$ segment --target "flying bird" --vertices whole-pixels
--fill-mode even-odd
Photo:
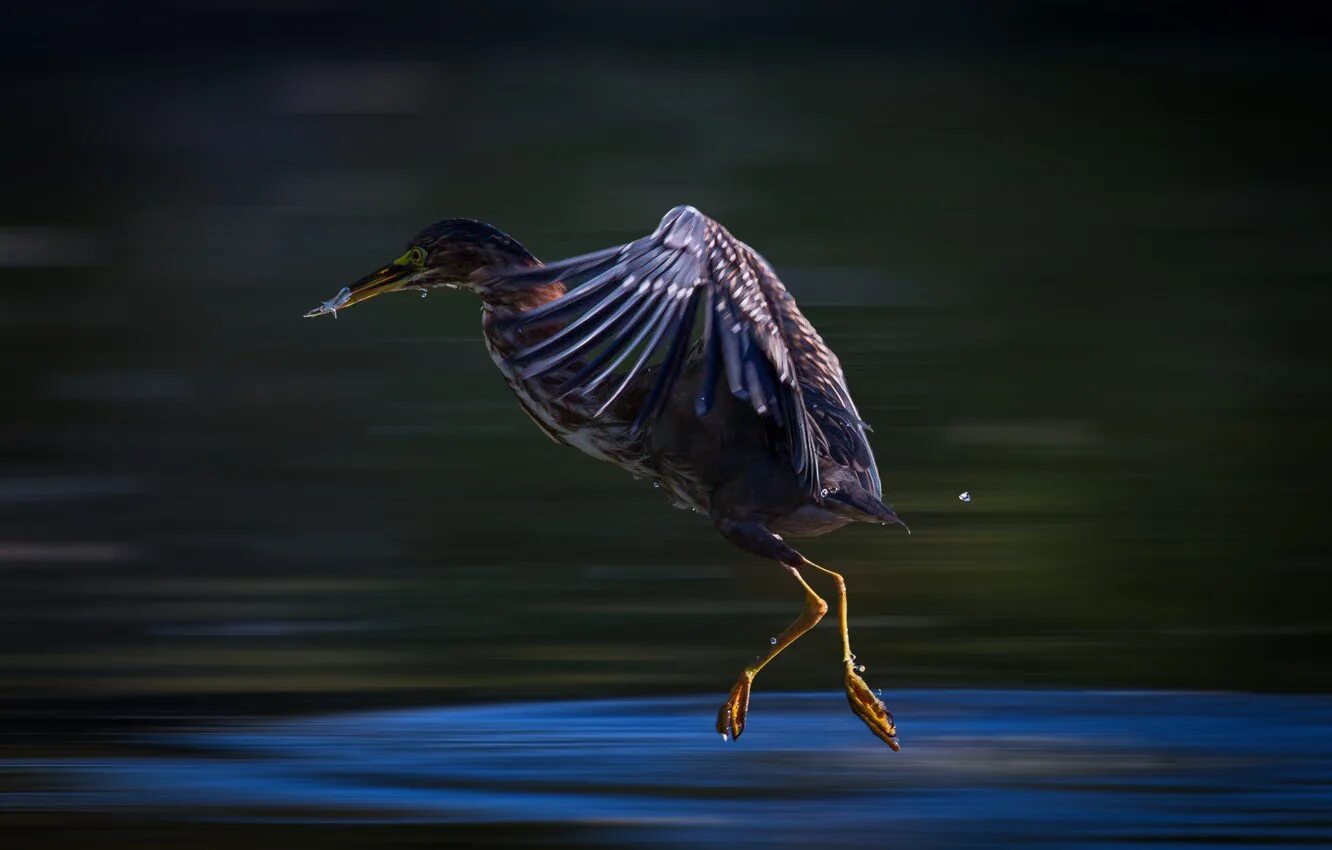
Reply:
[[[801,574],[803,567],[831,576],[837,589],[845,690],[852,709],[882,741],[899,750],[895,720],[860,675],[848,634],[846,586],[842,576],[807,559],[783,538],[823,535],[852,522],[905,525],[883,499],[881,482],[867,437],[868,425],[860,418],[838,361],[764,258],[718,223],[691,206],[674,207],[652,233],[633,242],[544,265],[512,237],[483,222],[446,218],[411,238],[401,257],[367,275],[305,315],[311,317],[332,314],[387,292],[447,288],[471,291],[482,300],[482,334],[491,357],[527,415],[552,439],[655,482],[676,504],[707,516],[726,539],[755,555],[777,562],[797,580],[805,596],[802,612],[740,675],[718,713],[716,728],[724,738],[737,739],[745,729],[752,681],[767,664],[820,620],[829,608]]]

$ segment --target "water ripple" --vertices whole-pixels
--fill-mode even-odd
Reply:
[[[588,828],[590,840],[710,844],[752,841],[770,845],[870,841],[891,835],[975,846],[1023,846],[1036,841],[1104,846],[1149,842],[1204,845],[1224,841],[1320,845],[1332,837],[1332,699],[1199,693],[1023,691],[914,691],[891,695],[905,750],[896,756],[868,737],[837,694],[761,694],[755,698],[750,728],[739,742],[726,744],[710,731],[715,699],[700,697],[531,703],[421,709],[305,718],[150,737],[139,756],[99,760],[11,760],[0,764],[6,773],[46,777],[29,791],[0,798],[4,809],[122,810],[176,818],[465,823],[557,823]]]

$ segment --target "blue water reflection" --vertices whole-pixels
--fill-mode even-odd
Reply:
[[[709,697],[555,702],[438,708],[304,718],[150,737],[138,756],[95,761],[10,760],[5,771],[43,775],[45,789],[8,796],[7,808],[135,811],[169,819],[294,820],[460,824],[563,824],[586,830],[586,840],[613,843],[816,845],[822,842],[916,845],[1029,846],[1034,843],[1107,846],[1148,842],[1187,846],[1233,843],[1323,845],[1332,839],[1332,698],[1201,693],[967,690],[902,692],[889,696],[902,728],[903,753],[895,755],[869,737],[837,694],[762,694],[756,697],[750,728],[739,742],[726,744],[710,731],[715,699]]]

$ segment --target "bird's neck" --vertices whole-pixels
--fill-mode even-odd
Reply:
[[[536,285],[532,284],[497,286],[488,286],[480,291],[484,309],[488,314],[493,313],[499,316],[511,316],[529,311],[556,299],[565,294],[566,288],[562,282],[557,281],[552,283]],[[540,265],[534,258],[528,265]]]
[[[486,286],[479,291],[483,304],[483,332],[493,355],[505,357],[558,331],[564,322],[552,322],[534,331],[529,331],[526,337],[519,339],[503,320],[535,309],[564,295],[567,290],[563,282],[558,281],[546,284],[518,283]],[[539,261],[529,256],[528,265],[540,265]]]
[[[479,239],[467,246],[467,264],[474,268],[471,278],[477,282],[475,291],[482,299],[486,312],[501,315],[511,315],[528,311],[563,295],[565,291],[564,283],[536,284],[521,281],[497,280],[486,275],[486,270],[492,268],[537,267],[542,263],[516,240],[501,231],[495,230],[486,238]]]

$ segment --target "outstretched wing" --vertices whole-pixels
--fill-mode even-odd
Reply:
[[[819,495],[819,449],[838,444],[837,454],[874,465],[836,360],[798,309],[768,264],[758,254],[692,206],[672,208],[652,234],[625,245],[537,267],[491,270],[488,277],[514,285],[565,282],[569,292],[557,299],[509,319],[519,331],[536,328],[558,319],[564,326],[509,357],[520,379],[532,379],[556,371],[576,370],[556,391],[563,397],[577,392],[600,403],[593,416],[601,416],[649,367],[656,372],[631,426],[635,432],[658,416],[682,372],[700,314],[703,323],[699,340],[704,372],[694,411],[706,416],[721,386],[770,421],[783,436],[793,469],[813,495]],[[857,432],[863,451],[847,438]]]
[[[800,311],[791,296],[769,270],[774,285],[769,291],[770,301],[782,327],[792,358],[798,365],[799,377],[806,409],[817,428],[820,448],[831,460],[853,473],[862,487],[877,499],[882,497],[882,487],[867,434],[871,427],[860,418],[850,394],[838,358],[825,344],[810,322]]]

